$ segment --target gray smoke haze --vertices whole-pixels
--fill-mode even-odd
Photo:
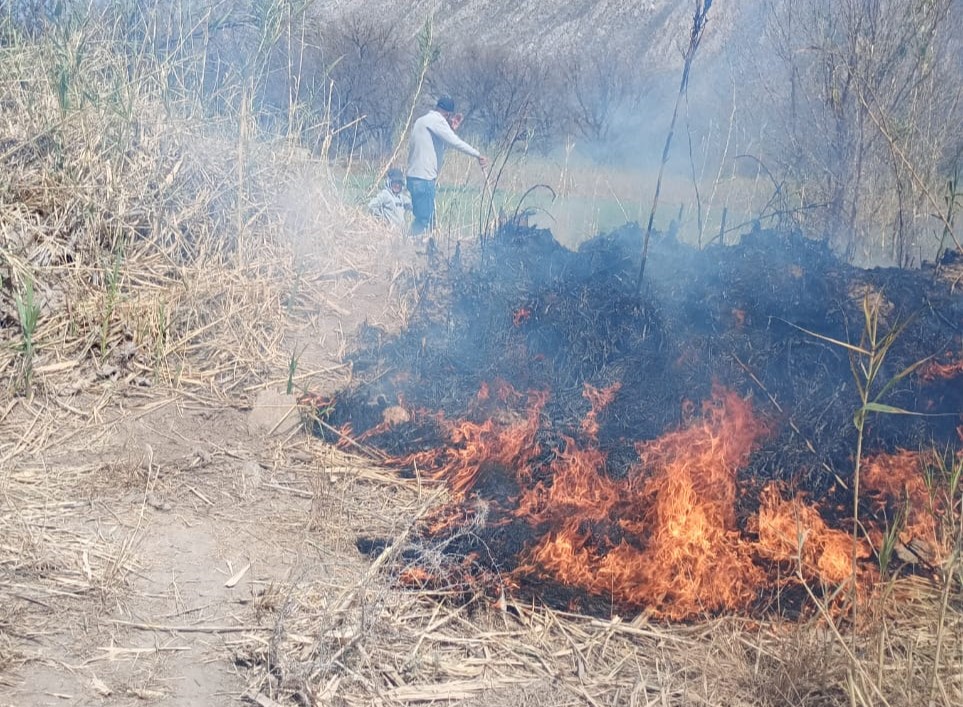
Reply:
[[[519,140],[548,155],[570,146],[597,166],[634,170],[642,186],[621,205],[629,216],[646,212],[677,94],[695,3],[664,0],[509,4],[492,0],[415,0],[411,2],[324,0],[299,4],[285,0],[165,0],[147,8],[134,3],[68,4],[24,1],[5,4],[8,14],[32,31],[56,14],[105,12],[141,33],[130,42],[190,68],[181,72],[191,83],[177,89],[202,97],[204,111],[214,119],[236,119],[248,110],[261,134],[294,137],[320,157],[383,162],[398,144],[413,95],[421,88],[417,113],[441,93],[453,94],[466,115],[465,132],[470,139],[492,147]],[[959,169],[963,147],[963,4],[962,0],[766,0],[712,3],[673,139],[665,174],[671,182],[660,227],[682,206],[684,236],[702,241],[725,224],[734,230],[757,219],[765,226],[803,230],[853,261],[916,265],[942,247],[958,245],[959,234],[945,227],[947,183]],[[419,57],[431,59],[423,85],[419,81]],[[421,42],[429,17],[433,31],[430,51]]]
[[[839,253],[855,261],[914,265],[936,254],[944,224],[934,215],[946,194],[946,180],[958,169],[963,141],[956,127],[962,119],[963,5],[959,0],[931,2],[891,0],[868,4],[850,0],[768,0],[764,2],[714,2],[706,32],[695,60],[667,166],[667,174],[694,181],[689,201],[698,201],[717,191],[725,192],[726,205],[746,218],[759,217],[769,225],[799,229],[830,242]],[[653,172],[658,166],[679,84],[682,55],[688,40],[694,2],[573,2],[560,7],[545,3],[439,2],[420,0],[398,8],[389,3],[365,4],[413,35],[430,15],[442,51],[431,88],[469,97],[468,111],[484,112],[484,106],[471,105],[472,87],[492,73],[445,72],[444,63],[470,45],[499,49],[494,66],[518,56],[515,73],[537,66],[547,90],[537,96],[533,112],[563,95],[576,81],[567,63],[581,64],[588,89],[576,97],[606,119],[603,129],[577,135],[577,148],[603,164]],[[322,13],[348,12],[356,3],[330,2],[317,6]],[[560,69],[557,85],[551,86],[553,69]]]

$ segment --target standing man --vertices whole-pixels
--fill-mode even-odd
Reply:
[[[483,170],[489,161],[473,147],[459,138],[454,131],[460,123],[461,117],[455,113],[454,100],[447,95],[438,99],[436,107],[414,122],[409,142],[409,153],[407,167],[407,184],[411,199],[414,219],[411,230],[412,236],[420,236],[431,230],[434,224],[436,181],[443,162],[446,148],[450,147],[476,158]]]

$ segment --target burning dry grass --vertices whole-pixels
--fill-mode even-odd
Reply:
[[[304,443],[323,469],[323,490],[314,475],[300,482],[313,491],[309,513],[314,540],[332,548],[348,545],[360,534],[390,538],[370,564],[347,564],[324,581],[303,581],[272,587],[263,633],[251,633],[232,644],[236,663],[250,668],[249,700],[261,705],[328,704],[607,705],[880,705],[955,704],[963,692],[959,669],[963,638],[963,616],[956,607],[959,580],[953,564],[947,565],[946,585],[918,576],[881,582],[863,601],[856,616],[834,617],[832,600],[815,600],[819,609],[798,620],[720,618],[670,626],[654,620],[647,611],[631,616],[591,617],[523,603],[462,571],[450,551],[458,537],[427,541],[416,532],[450,498],[424,479],[401,480],[392,472],[312,440]],[[810,559],[798,548],[785,550],[801,558],[795,572],[804,577]],[[466,521],[457,532],[471,536],[479,527]],[[828,595],[827,587],[812,584],[814,594]]]
[[[774,485],[763,486],[758,513],[745,536],[735,532],[735,475],[751,456],[753,440],[764,434],[744,399],[730,394],[707,406],[701,421],[687,408],[683,427],[636,445],[643,471],[630,467],[623,478],[606,474],[603,455],[566,437],[544,458],[536,432],[547,401],[543,393],[529,394],[526,414],[497,415],[483,409],[491,393],[485,384],[476,397],[467,396],[460,422],[429,415],[437,436],[425,432],[417,408],[365,431],[364,410],[356,416],[358,439],[392,449],[387,427],[412,423],[417,443],[400,464],[447,484],[454,503],[427,517],[415,542],[407,525],[377,558],[393,571],[368,587],[370,625],[349,646],[314,643],[303,660],[274,675],[280,682],[257,685],[283,697],[335,689],[315,680],[338,678],[339,695],[348,703],[374,703],[384,694],[409,702],[465,698],[459,672],[413,674],[404,670],[410,644],[435,651],[429,665],[446,664],[462,645],[475,645],[486,669],[473,679],[477,702],[501,700],[508,690],[536,690],[549,681],[563,692],[543,696],[544,703],[622,704],[640,683],[653,689],[633,697],[641,704],[919,704],[951,704],[959,700],[959,565],[951,551],[942,562],[914,561],[905,574],[883,559],[885,542],[907,542],[924,528],[921,516],[940,508],[932,499],[944,493],[941,537],[959,547],[958,468],[947,461],[937,473],[922,455],[899,453],[868,458],[861,499],[878,503],[877,515],[861,510],[859,532],[830,527],[817,505],[828,500],[813,494],[795,496]],[[597,638],[618,647],[587,670],[578,657],[598,636],[579,633],[581,622],[608,630],[614,620],[517,606],[504,591],[517,578],[514,551],[536,555],[534,566],[517,594],[560,606],[574,593],[553,593],[557,587],[537,580],[559,578],[590,593],[597,602],[574,595],[598,617],[621,609],[627,615],[643,614],[630,625],[661,642],[661,663],[652,660],[657,651],[637,635]],[[443,600],[463,633],[444,632],[441,645],[428,640],[436,615],[410,625],[427,600]],[[591,412],[568,425],[594,437],[598,411],[609,397],[586,385]],[[508,514],[520,514],[538,530],[518,541],[504,515],[507,495]],[[914,498],[905,537],[889,513],[907,498]],[[761,595],[797,621],[759,619]],[[409,605],[387,593],[386,580],[413,591]],[[669,627],[652,622],[653,617],[699,621],[698,628]],[[712,620],[726,609],[749,613],[756,621]],[[517,328],[525,310],[505,306],[499,312]],[[341,635],[320,622],[311,626],[311,635]],[[641,531],[635,543],[608,527]],[[328,605],[315,604],[309,614],[328,616]],[[624,601],[629,591],[641,596],[627,610]],[[508,678],[526,687],[509,688],[498,682]],[[515,393],[514,413],[526,398]],[[298,674],[297,687],[282,676]],[[425,438],[438,441],[424,452]],[[346,591],[360,597],[358,584]],[[527,650],[511,652],[515,641]],[[546,628],[554,619],[560,631]]]
[[[854,625],[820,612],[800,622],[723,618],[667,627],[644,613],[631,617],[590,617],[518,602],[509,594],[492,596],[486,587],[472,585],[469,577],[449,572],[454,565],[441,548],[429,548],[411,532],[444,499],[435,491],[333,450],[315,448],[325,468],[350,469],[352,492],[336,481],[312,512],[346,520],[340,531],[327,523],[318,540],[335,545],[366,531],[392,538],[369,566],[345,568],[340,579],[273,586],[268,626],[233,643],[236,663],[250,667],[249,699],[258,705],[335,704],[612,705],[878,705],[955,704],[963,690],[959,670],[963,617],[933,582],[915,576],[882,584]],[[431,556],[440,561],[428,571],[449,571],[447,584],[417,582]],[[393,488],[392,505],[387,510],[377,488]],[[346,493],[351,499],[351,512],[337,511]],[[461,532],[474,532],[468,523]]]
[[[230,129],[173,117],[149,81],[118,98],[108,81],[113,60],[94,46],[87,94],[116,97],[115,102],[83,100],[84,92],[68,84],[60,97],[47,81],[50,57],[34,46],[3,56],[0,230],[0,384],[5,394],[0,409],[0,678],[29,658],[24,643],[79,617],[70,610],[87,601],[100,604],[124,594],[138,568],[139,522],[157,476],[148,455],[135,473],[80,461],[114,435],[113,422],[147,414],[174,401],[242,405],[257,389],[282,383],[298,351],[291,334],[324,320],[345,321],[340,336],[348,334],[353,299],[366,283],[385,276],[389,291],[404,290],[405,267],[390,265],[390,244],[361,217],[328,199],[330,178],[322,167],[291,146],[248,143]],[[448,587],[399,588],[398,581],[421,566],[427,548],[418,547],[418,565],[404,562],[413,545],[412,528],[442,500],[416,479],[410,482],[341,454],[312,447],[328,477],[312,469],[302,488],[272,487],[299,502],[309,539],[335,548],[333,579],[265,588],[252,607],[253,623],[264,627],[233,643],[235,662],[250,669],[250,699],[259,704],[387,704],[463,701],[467,704],[876,704],[918,704],[921,695],[943,705],[959,702],[960,624],[957,602],[959,570],[953,563],[943,572],[943,591],[922,580],[901,580],[887,587],[878,611],[867,616],[850,641],[820,615],[804,625],[754,624],[729,619],[669,628],[645,617],[600,619],[518,604],[509,595],[491,598],[459,576]],[[105,479],[138,491],[134,523],[91,528],[88,512],[104,491]],[[354,553],[352,538],[360,531],[384,531],[392,540],[369,566]],[[316,370],[289,372],[290,379],[306,383],[327,367],[320,361]],[[335,468],[350,469],[351,486],[336,491]],[[403,322],[411,302],[399,296],[393,318]],[[37,312],[35,327],[24,326],[28,311]]]
[[[950,558],[936,576],[884,580],[865,562],[869,549],[861,543],[860,597],[855,611],[849,603],[853,540],[847,533],[827,528],[815,509],[797,499],[786,501],[769,487],[760,510],[757,553],[777,559],[786,572],[786,595],[773,600],[793,606],[799,621],[703,619],[685,628],[653,622],[654,615],[671,615],[661,603],[631,619],[589,617],[517,603],[499,587],[511,587],[511,577],[490,579],[464,570],[473,560],[451,553],[461,537],[482,533],[484,513],[426,512],[429,530],[440,516],[457,529],[436,539],[412,538],[410,520],[396,521],[402,527],[372,566],[384,563],[388,573],[337,590],[357,603],[351,645],[341,642],[339,613],[310,589],[295,588],[289,614],[311,624],[285,624],[285,630],[323,638],[301,649],[301,662],[290,663],[274,674],[278,681],[256,684],[274,695],[338,695],[348,704],[411,703],[472,698],[478,704],[504,703],[509,694],[526,704],[699,704],[752,705],[919,704],[922,695],[935,704],[952,704],[963,694],[959,674],[963,614],[954,607],[960,586],[957,560]],[[462,476],[478,472],[468,456],[480,454],[479,441],[493,440],[503,462],[520,453],[514,439],[502,441],[496,431],[482,429],[456,455],[450,489],[456,501],[466,494]],[[595,498],[585,509],[602,514],[613,493],[580,481],[567,499],[535,506],[572,518],[580,499]],[[887,477],[904,477],[897,488],[923,473],[916,455],[896,454],[889,462]],[[665,570],[657,579],[667,583],[664,592],[682,595],[690,589],[691,572],[683,567]],[[591,568],[568,581],[584,586],[604,576],[602,568]],[[683,523],[700,504],[691,499],[665,523]],[[734,568],[746,576],[742,565],[731,557],[715,566],[712,575],[721,577]],[[550,491],[564,495],[574,481],[561,474]],[[695,483],[684,470],[674,473],[675,483]],[[952,512],[942,532],[957,538]],[[799,590],[804,587],[809,608],[799,612]],[[576,455],[565,453],[557,461],[568,469]],[[413,671],[411,645],[424,654]],[[714,585],[710,597],[726,596],[729,590]],[[406,587],[407,597],[390,592],[391,585]],[[659,440],[649,452],[657,456],[667,442]],[[708,472],[701,470],[699,483],[710,483]],[[518,422],[519,437],[525,437],[526,423]],[[641,591],[648,586],[639,580],[630,586]],[[701,448],[688,438],[684,449]],[[648,484],[666,480],[655,473]],[[285,682],[283,676],[299,675],[295,682]]]

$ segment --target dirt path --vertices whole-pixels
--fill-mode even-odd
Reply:
[[[350,497],[359,490],[325,468],[325,447],[299,430],[294,396],[283,395],[285,371],[278,370],[274,379],[232,398],[178,391],[107,389],[98,397],[15,401],[10,407],[0,406],[0,507],[8,537],[0,537],[16,561],[0,565],[0,640],[0,689],[0,705],[165,705],[214,707],[253,703],[244,674],[246,656],[235,656],[234,646],[270,639],[283,586],[349,576],[364,566],[349,529],[356,514]],[[351,288],[351,308],[329,301],[329,314],[309,320],[286,344],[300,352],[301,382],[315,390],[336,387],[350,371],[341,362],[348,336],[364,321],[386,319],[386,290],[397,274]]]
[[[112,578],[104,574],[92,591],[65,606],[28,589],[20,592],[22,600],[49,610],[21,652],[26,662],[16,683],[0,691],[0,704],[27,705],[141,704],[143,700],[172,705],[236,705],[245,685],[230,661],[230,641],[256,618],[258,602],[273,584],[284,582],[317,558],[305,533],[310,500],[272,488],[287,472],[281,466],[292,461],[276,455],[280,438],[267,435],[264,421],[283,417],[286,410],[192,410],[174,401],[132,422],[108,423],[103,448],[84,476],[85,513],[61,519],[69,533],[85,538],[91,547],[100,539],[113,549],[118,572]],[[126,410],[125,419],[137,418],[138,409]]]

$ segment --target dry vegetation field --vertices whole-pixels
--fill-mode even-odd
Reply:
[[[264,135],[246,111],[212,117],[180,100],[178,67],[118,56],[115,37],[90,31],[4,42],[0,52],[0,705],[336,705],[415,704],[509,705],[957,705],[963,700],[959,490],[946,519],[956,549],[931,578],[900,578],[884,583],[854,623],[817,607],[801,621],[717,618],[671,626],[640,615],[599,619],[478,596],[463,602],[397,585],[397,552],[418,520],[443,498],[444,488],[399,477],[363,456],[333,448],[302,430],[297,401],[300,391],[331,392],[353,376],[343,357],[363,323],[396,332],[417,306],[426,258],[341,198],[343,182],[324,159],[292,140]],[[354,543],[361,532],[395,539],[376,560],[360,555]]]

